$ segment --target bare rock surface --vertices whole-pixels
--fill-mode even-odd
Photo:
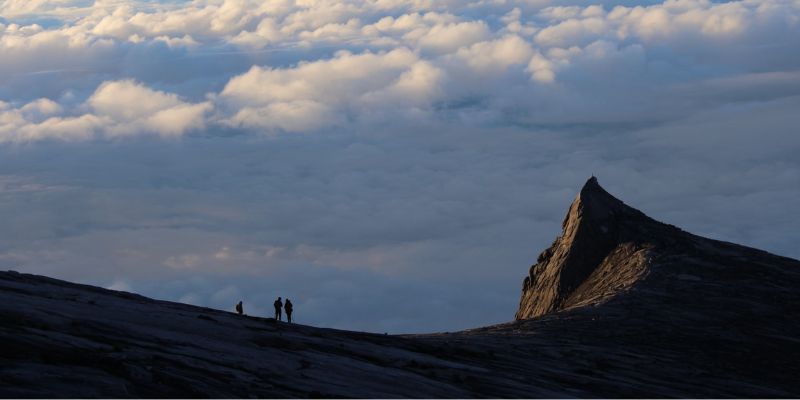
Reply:
[[[395,336],[316,328],[165,301],[27,274],[0,271],[0,397],[379,397],[800,397],[800,262],[754,249],[698,237],[652,219],[612,197],[591,178],[569,209],[562,235],[542,254],[526,279],[516,322],[452,333]]]
[[[572,204],[562,224],[563,232],[550,247],[541,253],[523,283],[523,293],[516,319],[532,318],[599,300],[614,294],[636,282],[647,270],[646,265],[649,261],[654,245],[664,239],[680,236],[681,232],[677,228],[657,222],[610,195],[599,184],[593,176],[584,186]]]

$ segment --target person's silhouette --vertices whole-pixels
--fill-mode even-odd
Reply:
[[[284,308],[286,313],[287,318],[287,322],[290,323],[292,322],[292,316],[293,306],[290,300],[287,298],[285,302]]]
[[[243,313],[243,308],[242,301],[240,301],[236,306],[235,308],[237,313],[240,315],[244,314]]]
[[[277,321],[281,321],[281,309],[283,305],[281,299],[281,297],[278,297],[276,301],[274,302],[275,314],[275,320]]]

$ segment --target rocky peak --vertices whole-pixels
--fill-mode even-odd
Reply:
[[[593,275],[600,272],[607,273],[614,268],[609,263],[613,259],[624,256],[634,256],[644,260],[648,246],[640,240],[650,236],[646,232],[666,226],[651,219],[639,211],[628,206],[601,187],[593,175],[585,184],[571,205],[562,225],[562,233],[549,248],[542,252],[524,280],[522,297],[516,319],[531,318],[570,307],[591,299],[599,299],[609,286],[622,287],[639,277],[645,270],[644,265],[626,263],[625,271],[611,271],[612,276],[619,276],[624,282],[606,282],[590,287]]]

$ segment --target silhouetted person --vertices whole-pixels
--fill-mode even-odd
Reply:
[[[244,314],[243,313],[243,308],[242,301],[240,301],[236,306],[235,308],[237,313],[240,315]]]
[[[278,297],[276,301],[274,303],[275,313],[275,317],[276,321],[281,321],[281,310],[283,305],[281,299],[281,297]]]
[[[286,313],[287,318],[287,322],[290,323],[292,322],[292,315],[293,307],[291,301],[287,298],[285,302],[284,308]]]

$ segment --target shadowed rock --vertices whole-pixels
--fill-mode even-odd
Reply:
[[[657,222],[612,196],[599,185],[596,178],[592,177],[585,184],[570,207],[562,224],[563,232],[550,247],[541,253],[523,283],[523,292],[516,319],[532,318],[589,302],[599,300],[631,285],[647,271],[648,256],[655,246],[665,240],[680,236],[682,232],[677,228]]]

